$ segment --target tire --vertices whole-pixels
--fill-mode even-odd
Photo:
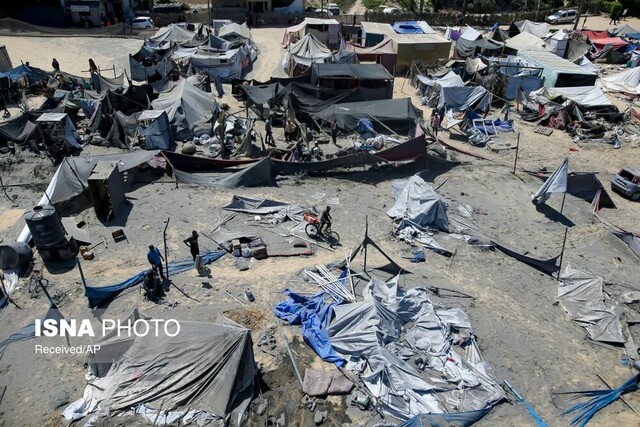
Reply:
[[[318,230],[317,225],[310,223],[308,224],[307,224],[305,228],[305,232],[308,236],[313,238],[317,238],[318,232]]]
[[[332,245],[334,245],[340,242],[340,237],[338,233],[334,231],[331,231],[326,237],[328,242]]]
[[[631,200],[635,201],[639,201],[640,199],[640,192],[635,192],[637,193],[634,193],[630,196]]]

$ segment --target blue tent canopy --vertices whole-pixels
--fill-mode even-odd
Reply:
[[[392,25],[393,30],[399,34],[424,34],[424,32],[417,22],[413,21],[406,21],[404,22],[397,22]]]

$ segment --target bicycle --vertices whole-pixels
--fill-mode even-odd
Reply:
[[[311,214],[305,213],[302,218],[308,223],[305,227],[305,233],[310,237],[314,239],[321,237],[332,245],[339,243],[340,239],[339,234],[331,229],[331,225],[327,225],[323,232],[319,232],[319,220],[317,216]]]

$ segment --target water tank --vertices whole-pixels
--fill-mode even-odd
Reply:
[[[63,246],[67,243],[65,236],[65,231],[59,218],[53,206],[37,206],[24,214],[24,218],[33,238],[35,244],[38,249],[56,248]]]
[[[13,269],[19,266],[27,263],[32,260],[32,252],[31,248],[27,243],[19,242],[14,242],[0,246],[0,268],[5,269]]]

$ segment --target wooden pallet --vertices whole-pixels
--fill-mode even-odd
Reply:
[[[550,136],[553,131],[553,128],[546,127],[544,126],[539,125],[534,129],[534,133],[541,134],[546,136]]]

